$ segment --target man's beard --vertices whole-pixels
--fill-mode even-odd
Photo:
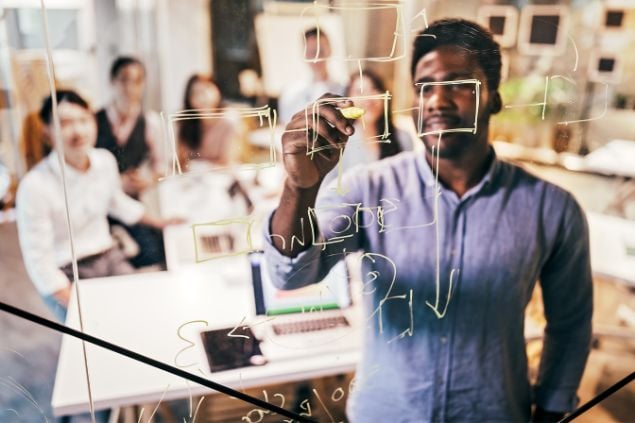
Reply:
[[[438,155],[440,159],[455,159],[461,157],[471,146],[477,142],[477,135],[470,133],[466,133],[454,132],[456,133],[436,134],[431,134],[423,137],[423,141],[427,151],[434,156]]]

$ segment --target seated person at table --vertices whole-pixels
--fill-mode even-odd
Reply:
[[[79,278],[101,277],[133,273],[134,269],[127,261],[122,251],[114,245],[108,227],[107,215],[111,214],[129,225],[141,223],[157,228],[162,228],[173,221],[160,219],[147,214],[143,205],[123,192],[115,158],[108,151],[94,148],[97,133],[95,119],[87,102],[74,91],[58,89],[57,93],[61,140],[57,139],[54,130],[51,96],[45,99],[39,113],[53,146],[53,151],[29,172],[20,183],[17,195],[17,222],[21,249],[26,268],[35,286],[59,319],[63,321],[68,304],[73,276],[71,250],[73,246],[77,260]],[[64,154],[67,203],[65,199],[63,175],[59,155],[62,150]],[[73,234],[71,247],[67,225],[67,204],[71,222]]]
[[[156,114],[143,110],[143,97],[145,81],[145,68],[138,59],[130,57],[119,57],[114,62],[110,71],[110,78],[113,90],[113,98],[111,103],[96,113],[98,131],[96,147],[107,149],[115,156],[121,177],[123,190],[129,195],[136,199],[153,184],[161,174],[163,162],[160,143],[160,120]],[[121,225],[139,246],[140,252],[129,261],[136,267],[156,265],[164,265],[165,260],[162,234],[155,229],[142,224],[128,225],[116,219],[110,219],[110,225]]]
[[[215,169],[229,169],[229,171],[215,174],[216,182],[224,182],[227,186],[226,190],[232,200],[237,196],[245,203],[248,213],[253,209],[253,205],[245,189],[231,170],[231,166],[239,163],[240,148],[243,134],[238,123],[233,121],[230,112],[221,117],[209,118],[194,118],[180,121],[178,131],[178,140],[179,160],[183,171],[207,171]],[[220,91],[213,78],[207,75],[195,74],[190,77],[186,85],[183,106],[184,110],[211,111],[221,112],[223,104]]]
[[[199,167],[194,163],[210,165],[214,167],[226,167],[237,162],[240,141],[240,132],[238,126],[227,117],[204,118],[197,117],[180,121],[178,131],[179,158],[183,170],[189,170],[193,167]],[[190,77],[186,85],[183,103],[183,109],[189,111],[194,110],[198,111],[219,112],[222,105],[221,92],[212,77],[204,75],[197,74]]]
[[[390,101],[384,107],[384,100],[379,98],[363,99],[361,97],[378,95],[386,93],[386,86],[379,75],[371,71],[365,70],[361,79],[358,72],[352,75],[345,96],[354,98],[355,104],[365,110],[364,116],[354,122],[355,132],[347,143],[343,153],[341,165],[332,170],[325,178],[323,185],[336,178],[339,171],[343,172],[358,164],[367,164],[371,162],[393,156],[403,151],[412,150],[413,144],[411,137],[406,131],[396,128],[392,118],[392,110]],[[388,133],[386,139],[383,138],[384,133]]]

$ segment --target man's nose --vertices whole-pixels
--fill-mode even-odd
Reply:
[[[73,129],[69,135],[69,137],[72,141],[72,143],[71,145],[76,143],[77,140],[81,140],[83,137],[83,133],[81,129],[79,128],[73,128]]]
[[[84,123],[80,122],[76,123],[72,126],[71,133],[74,138],[78,138],[76,137],[82,138],[86,136],[88,132],[88,126]]]
[[[455,106],[452,95],[450,85],[440,84],[442,85],[431,85],[427,87],[428,93],[424,92],[424,107],[426,111],[431,112],[439,110],[444,110],[453,109]]]

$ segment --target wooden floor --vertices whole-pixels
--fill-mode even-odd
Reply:
[[[51,412],[50,402],[61,335],[14,317],[0,312],[0,422],[55,422]],[[0,300],[46,317],[52,318],[27,277],[19,251],[15,223],[0,224]],[[611,337],[599,338],[598,348],[592,351],[579,393],[583,403],[635,369],[635,343]],[[339,394],[338,387],[348,387],[350,379],[349,375],[310,382],[298,389],[298,385],[283,385],[265,388],[270,401],[281,400],[281,396],[272,397],[277,393],[283,394],[287,406],[301,406],[305,412],[309,406],[315,417],[321,421],[344,420],[345,397],[337,401]],[[635,384],[631,384],[580,418],[579,422],[635,422]],[[597,323],[614,325],[619,323],[616,316],[617,304],[629,300],[634,308],[633,299],[635,294],[622,286],[600,279],[596,284],[595,296],[596,316]],[[248,421],[243,419],[254,407],[233,399],[211,396],[201,402],[196,421]],[[187,404],[173,407],[179,423],[189,414]],[[170,412],[155,413],[154,421],[166,421]],[[262,421],[281,421],[280,417],[265,415]],[[321,405],[312,390],[325,394],[320,398],[327,410]],[[263,389],[249,391],[254,395],[264,398]],[[252,412],[250,416],[253,423],[259,420],[259,412]],[[150,416],[153,406],[145,406],[144,416]],[[139,417],[133,416],[133,421],[137,421]],[[139,408],[131,412],[141,412]],[[304,397],[310,400],[303,403]]]

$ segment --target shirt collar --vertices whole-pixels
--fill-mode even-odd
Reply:
[[[494,182],[494,179],[500,166],[500,162],[498,159],[494,149],[491,146],[490,149],[492,156],[491,162],[487,171],[479,183],[466,192],[464,198],[475,193],[480,191],[484,187]],[[433,169],[427,161],[425,157],[425,152],[424,152],[417,155],[417,161],[421,176],[425,185],[432,188],[436,182],[436,169]],[[441,189],[444,189],[441,184]]]
[[[141,113],[141,109],[140,105],[137,105],[132,108],[129,115],[121,115],[116,108],[112,102],[105,108],[107,117],[110,122],[112,126],[119,127],[126,124],[129,124],[136,121]]]
[[[53,149],[46,158],[47,163],[57,177],[61,178],[62,174],[60,164],[59,153],[58,155],[57,150]],[[91,170],[93,162],[92,151],[88,152],[90,165],[86,172],[81,172],[64,162],[65,167],[64,169],[67,178],[74,178],[86,173],[87,173]]]

